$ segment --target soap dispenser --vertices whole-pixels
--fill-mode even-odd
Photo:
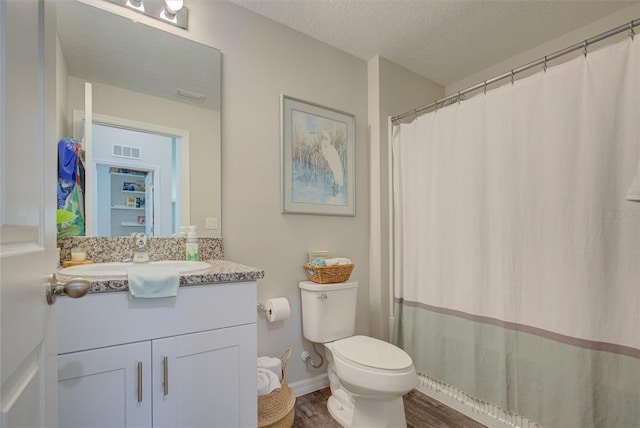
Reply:
[[[187,233],[186,246],[186,250],[185,259],[188,261],[199,261],[199,251],[197,237],[195,230],[197,226],[188,226],[189,232]]]

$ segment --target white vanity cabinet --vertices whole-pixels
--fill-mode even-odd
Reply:
[[[255,381],[256,353],[256,282],[244,282],[180,287],[177,298],[161,299],[130,299],[127,292],[91,294],[80,300],[59,298],[59,351],[58,362],[59,384],[59,427],[117,426],[122,427],[233,427],[256,426],[257,403]]]
[[[153,427],[231,427],[240,426],[240,405],[239,399],[241,386],[238,381],[240,377],[240,354],[242,347],[238,340],[242,335],[242,327],[228,328],[157,340],[152,342],[154,362],[152,367],[153,373]],[[256,395],[254,391],[251,398],[256,401]],[[165,375],[169,378],[166,384]],[[256,413],[253,417],[255,425]],[[254,366],[250,371],[256,371]]]
[[[151,343],[147,341],[138,343],[70,353],[58,357],[58,383],[59,427],[152,427],[151,386]]]

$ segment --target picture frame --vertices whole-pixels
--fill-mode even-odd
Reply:
[[[355,116],[335,109],[287,96],[281,95],[281,213],[347,216],[355,216]]]
[[[126,207],[131,208],[136,208],[136,197],[127,197],[126,200]]]

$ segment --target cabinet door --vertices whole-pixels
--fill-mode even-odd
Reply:
[[[92,350],[71,353],[58,356],[58,415],[60,427],[151,427],[152,415],[151,407],[152,401],[151,392],[151,343],[147,341]]]
[[[227,427],[256,426],[255,359],[255,324],[249,327],[241,326],[190,334],[152,341],[154,388],[153,418],[155,427]]]

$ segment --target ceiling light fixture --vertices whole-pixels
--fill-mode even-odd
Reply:
[[[159,20],[179,27],[184,29],[188,29],[188,10],[184,5],[184,0],[106,0],[108,1],[123,6]]]

